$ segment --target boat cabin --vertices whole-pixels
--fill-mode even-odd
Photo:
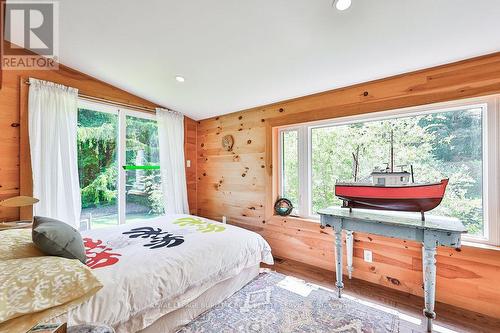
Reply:
[[[409,184],[410,180],[410,173],[405,171],[401,172],[375,172],[374,170],[371,174],[373,185],[380,186],[396,186],[405,185]]]

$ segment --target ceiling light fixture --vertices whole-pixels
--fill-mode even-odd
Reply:
[[[182,76],[179,75],[175,76],[176,81],[179,82],[184,82],[185,80],[186,79]]]
[[[351,6],[352,2],[352,0],[334,0],[333,3],[337,10],[342,11],[346,10]]]

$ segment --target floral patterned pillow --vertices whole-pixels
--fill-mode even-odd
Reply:
[[[18,259],[0,260],[0,332],[3,326],[7,325],[16,318],[67,304],[77,305],[73,301],[79,299],[88,299],[89,295],[95,294],[102,286],[90,269],[78,260],[49,256]]]
[[[32,257],[45,256],[43,252],[36,248],[32,240],[32,229],[11,229],[9,230],[0,231],[0,260],[16,259]]]

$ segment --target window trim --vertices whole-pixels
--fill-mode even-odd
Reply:
[[[278,156],[280,167],[277,171],[278,179],[278,195],[282,195],[282,168],[283,164],[282,155],[282,131],[299,130],[298,150],[299,154],[299,214],[298,218],[319,221],[319,216],[313,214],[311,197],[312,189],[312,174],[310,168],[312,149],[311,130],[317,128],[343,125],[366,121],[378,121],[418,115],[455,111],[465,108],[472,108],[477,107],[486,108],[482,116],[483,164],[483,205],[484,237],[468,235],[463,236],[464,241],[500,246],[500,208],[498,204],[500,197],[500,160],[500,132],[500,95],[489,96],[444,102],[357,115],[336,118],[299,124],[290,125],[277,127],[278,133]]]
[[[156,114],[138,111],[131,108],[101,102],[91,101],[79,96],[77,105],[78,109],[85,108],[93,111],[113,114],[118,116],[118,131],[117,135],[118,143],[117,161],[118,175],[118,225],[126,224],[126,194],[124,190],[126,186],[126,171],[123,167],[126,163],[126,117],[129,116],[156,121]]]

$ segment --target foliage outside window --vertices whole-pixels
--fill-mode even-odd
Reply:
[[[287,131],[283,131],[281,136],[282,142],[282,168],[283,172],[282,183],[282,197],[289,199],[291,201],[294,208],[292,212],[293,216],[299,214],[299,191],[298,187],[299,179],[298,145],[298,130],[289,130]]]
[[[389,158],[390,133],[392,129],[394,136],[396,165],[413,165],[415,176],[415,182],[438,182],[444,178],[449,178],[450,182],[441,205],[428,214],[458,217],[469,230],[469,234],[481,237],[485,235],[483,193],[483,118],[486,111],[486,106],[459,109],[451,111],[427,113],[389,118],[314,125],[302,125],[308,130],[302,131],[286,129],[281,130],[281,173],[282,193],[290,199],[299,201],[300,217],[314,217],[319,209],[334,206],[341,206],[341,201],[333,195],[336,180],[353,181],[353,154],[359,146],[359,168],[358,177],[368,181],[370,173],[376,166],[383,167]],[[300,161],[304,161],[308,176],[304,186],[297,175]],[[302,150],[296,148],[297,143],[293,135],[304,133],[299,139],[307,148]],[[307,201],[297,199],[300,193],[308,193],[310,187],[310,194]],[[304,158],[295,154],[300,151],[305,151],[308,156]]]

